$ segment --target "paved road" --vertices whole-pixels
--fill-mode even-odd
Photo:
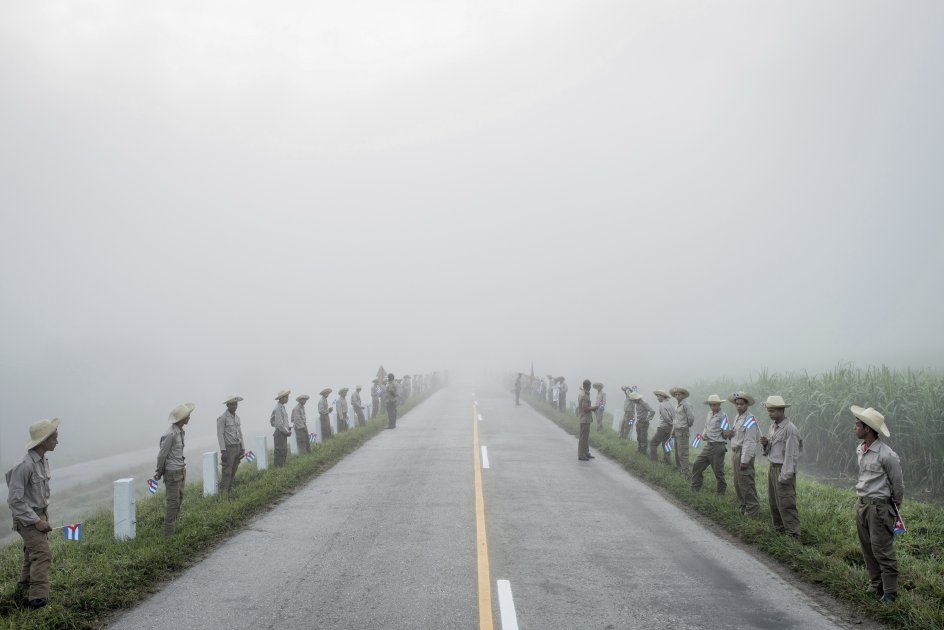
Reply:
[[[116,628],[243,628],[430,629],[479,627],[473,475],[471,387],[457,384],[437,394],[401,419],[395,431],[385,431],[368,443],[118,621]],[[602,456],[589,463],[576,461],[576,440],[526,406],[516,407],[507,392],[477,391],[479,441],[488,448],[489,468],[482,473],[495,628],[503,628],[495,580],[509,580],[519,629],[542,630],[585,628],[835,628],[806,598],[750,556],[709,532]]]

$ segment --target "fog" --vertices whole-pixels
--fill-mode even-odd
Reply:
[[[279,388],[315,395],[322,388],[368,384],[378,368],[413,373],[449,368],[463,375],[516,370],[567,376],[666,386],[716,376],[746,377],[758,370],[828,369],[838,362],[942,367],[941,272],[944,267],[944,122],[944,6],[939,2],[835,2],[419,1],[160,3],[0,1],[0,468],[20,457],[32,421],[61,417],[60,463],[156,445],[171,408],[184,401],[197,403],[188,433],[210,435],[225,398],[239,393],[244,428],[262,434]]]

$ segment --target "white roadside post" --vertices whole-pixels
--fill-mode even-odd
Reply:
[[[293,434],[287,437],[289,445],[289,449],[292,455],[298,455],[299,451],[296,436],[294,432],[298,430],[293,428]]]
[[[256,459],[257,469],[261,471],[263,470],[267,470],[268,466],[267,461],[267,436],[256,436],[256,449],[255,453]]]
[[[218,468],[219,452],[207,452],[203,454],[203,496],[213,496],[217,494],[218,484]]]
[[[116,540],[127,540],[134,539],[136,535],[136,502],[134,490],[134,478],[125,478],[114,481],[114,505],[113,509],[114,535]]]

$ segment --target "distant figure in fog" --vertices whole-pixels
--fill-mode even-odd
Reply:
[[[293,409],[291,415],[291,421],[295,434],[296,442],[299,453],[310,453],[309,431],[307,425],[307,418],[305,406],[310,397],[304,393],[296,398],[297,404]]]
[[[356,418],[356,425],[359,427],[366,426],[366,420],[364,410],[364,406],[362,402],[360,393],[362,390],[362,385],[357,385],[351,399],[351,405],[354,410]]]
[[[245,454],[245,449],[240,419],[236,412],[239,403],[244,399],[238,396],[232,396],[223,403],[227,409],[217,420],[217,435],[221,456],[221,469],[220,492],[227,494],[231,492],[234,483],[236,472],[241,460]]]
[[[372,380],[371,397],[372,402],[371,411],[371,419],[376,418],[380,410],[384,387],[379,378],[375,378]]]
[[[636,432],[639,452],[645,455],[649,446],[648,439],[648,434],[650,422],[655,415],[655,411],[644,400],[640,393],[634,391],[629,395],[629,399],[633,401]]]
[[[691,403],[686,400],[690,394],[686,388],[676,386],[668,391],[677,401],[675,422],[673,428],[672,434],[675,439],[674,455],[679,471],[685,478],[689,478],[689,447],[690,429],[694,423],[694,414]]]
[[[330,422],[330,414],[334,408],[327,402],[327,396],[334,390],[331,388],[326,388],[320,391],[320,399],[318,403],[319,420],[321,432],[321,438],[322,442],[331,438],[333,434]]]
[[[559,384],[559,409],[562,413],[566,413],[566,403],[568,387],[566,383],[565,378],[562,376],[558,378]]]
[[[589,441],[590,425],[592,424],[593,412],[597,411],[597,406],[591,405],[590,398],[591,381],[584,379],[582,392],[578,395],[577,407],[578,406],[579,429],[578,444],[578,461],[588,461],[595,458],[590,452],[589,447]]]
[[[624,392],[625,398],[623,406],[623,416],[620,425],[618,439],[623,440],[628,438],[631,426],[635,423],[634,412],[634,404],[630,396],[633,392],[627,385],[620,388]]]
[[[165,482],[166,496],[166,503],[163,534],[168,537],[176,532],[176,523],[182,501],[186,478],[186,466],[184,453],[185,443],[185,426],[189,421],[195,405],[191,403],[185,403],[174,408],[169,414],[168,421],[171,425],[161,438],[159,451],[154,479],[159,480],[163,477]]]
[[[290,390],[281,390],[275,398],[277,404],[270,416],[270,423],[274,430],[273,436],[274,440],[274,467],[280,467],[284,466],[287,457],[288,445],[287,439],[291,434],[291,426],[289,422],[289,417],[285,405],[290,394]]]
[[[349,421],[348,402],[346,398],[349,389],[348,387],[344,387],[339,390],[339,397],[336,402],[336,408],[337,430],[338,433],[346,432],[349,428]]]
[[[596,399],[596,409],[595,413],[598,431],[603,431],[603,419],[605,411],[606,401],[606,394],[603,390],[604,386],[602,383],[598,382],[593,384],[593,388],[597,390]]]
[[[676,410],[677,405],[665,390],[658,389],[653,392],[660,404],[659,411],[660,423],[650,443],[650,457],[653,461],[657,461],[658,450],[662,450],[663,459],[663,463],[670,464],[669,454],[665,451],[664,444],[670,439],[675,422]]]
[[[522,387],[522,374],[523,373],[519,372],[516,379],[514,388],[515,396],[515,402],[516,406],[520,406],[520,395]]]
[[[398,391],[398,387],[392,372],[387,375],[387,383],[384,394],[384,400],[388,421],[388,429],[396,429],[397,407],[399,400]]]

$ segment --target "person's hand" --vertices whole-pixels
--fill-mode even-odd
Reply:
[[[153,478],[158,481],[161,479],[162,475],[162,473],[158,472],[156,472]]]
[[[40,532],[44,533],[52,531],[52,528],[48,522],[48,521],[40,519],[35,525],[36,529]]]
[[[748,468],[748,464],[742,462],[740,465],[740,470],[743,471],[747,470]]]
[[[768,440],[766,437],[762,436],[760,439],[760,442],[765,448],[768,444]]]

